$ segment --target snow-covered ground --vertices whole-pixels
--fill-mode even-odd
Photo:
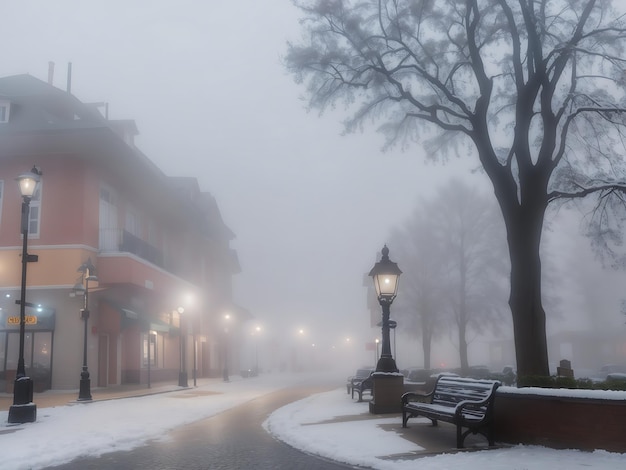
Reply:
[[[211,416],[232,407],[271,392],[304,381],[302,376],[280,376],[272,375],[232,381],[228,383],[213,381],[196,388],[137,398],[74,404],[49,408],[39,408],[37,422],[15,426],[7,424],[7,411],[0,411],[0,468],[10,470],[37,469],[70,461],[81,455],[99,455],[109,452],[135,448],[152,439],[167,439],[167,432],[175,427]],[[335,460],[376,469],[416,469],[416,460],[384,460],[379,458],[386,455],[419,451],[419,447],[393,432],[383,430],[379,425],[397,421],[397,418],[372,418],[353,421],[323,423],[337,417],[368,413],[368,403],[355,403],[346,393],[345,385],[335,390],[315,395],[288,405],[274,412],[264,423],[265,429],[294,447]],[[419,459],[419,470],[458,468],[473,469],[509,469],[514,470],[537,469],[622,469],[626,464],[626,455],[599,451],[554,450],[535,446],[518,446],[512,448],[423,457]]]

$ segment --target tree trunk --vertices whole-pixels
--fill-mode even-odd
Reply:
[[[459,345],[460,364],[463,375],[468,375],[469,369],[466,334],[468,321],[467,314],[467,305],[466,301],[467,291],[466,276],[467,278],[467,267],[465,257],[465,250],[463,236],[462,237],[459,252],[459,267],[460,279],[458,295],[459,297],[458,325]]]
[[[467,375],[469,371],[468,352],[467,350],[468,348],[466,337],[466,325],[464,322],[460,322],[458,327],[459,341],[459,346],[460,362],[461,368],[463,375]]]
[[[431,369],[431,350],[432,334],[423,328],[422,333],[422,342],[424,361],[424,369]]]
[[[539,376],[549,376],[548,356],[545,323],[545,312],[542,305],[541,282],[541,264],[539,252],[544,214],[546,205],[535,201],[535,207],[529,207],[528,200],[525,206],[523,203],[512,217],[505,218],[507,228],[511,263],[511,289],[509,303],[512,314],[515,339],[515,347],[518,373],[518,377]]]

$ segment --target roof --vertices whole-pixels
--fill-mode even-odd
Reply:
[[[0,95],[10,97],[38,96],[51,94],[52,93],[59,93],[68,94],[61,90],[39,79],[28,74],[19,74],[17,75],[9,76],[0,78]]]
[[[0,78],[0,97],[9,100],[11,104],[11,117],[9,122],[0,126],[0,134],[26,132],[64,130],[82,128],[109,127],[108,123],[94,107],[85,105],[72,95],[30,75],[23,74]]]

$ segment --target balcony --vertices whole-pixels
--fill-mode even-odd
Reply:
[[[165,268],[163,254],[159,249],[138,237],[125,230],[114,229],[100,230],[100,248],[102,252],[125,252],[133,254],[140,258],[161,268]]]

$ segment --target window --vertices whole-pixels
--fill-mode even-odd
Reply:
[[[34,194],[30,202],[29,222],[28,227],[29,234],[29,238],[38,238],[40,234],[41,205],[41,200],[42,182],[40,181]]]
[[[151,333],[147,334],[145,332],[142,336],[142,340],[143,348],[142,346],[143,366],[148,368],[148,362],[150,363],[150,367],[157,367],[157,336]]]
[[[138,238],[142,238],[141,235],[141,222],[139,217],[137,213],[131,208],[127,206],[125,221],[125,227],[126,231]]]
[[[0,123],[7,123],[9,120],[10,108],[10,104],[8,101],[4,100],[0,100]]]
[[[120,240],[120,235],[118,231],[118,220],[117,203],[115,195],[112,189],[102,186],[100,189],[99,216],[99,246],[101,251],[118,251]]]

